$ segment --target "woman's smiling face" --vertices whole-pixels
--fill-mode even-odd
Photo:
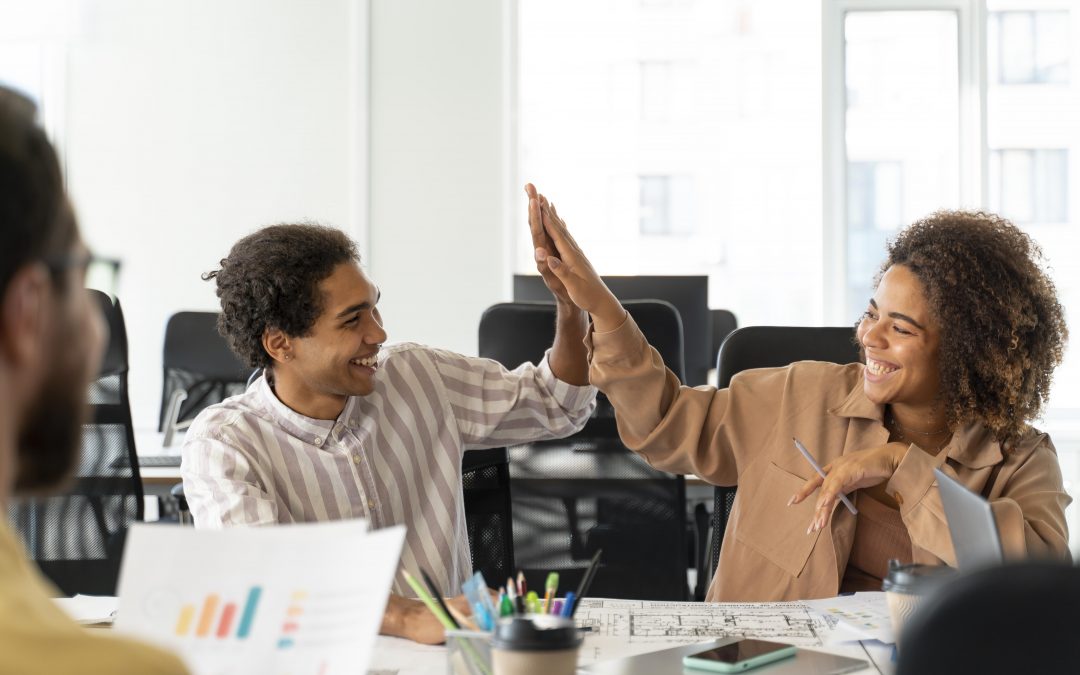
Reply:
[[[939,359],[940,329],[932,317],[924,288],[913,272],[904,265],[894,265],[884,273],[866,312],[858,325],[857,337],[865,358],[864,393],[875,404],[904,404],[916,406],[930,405],[938,396],[940,386]]]

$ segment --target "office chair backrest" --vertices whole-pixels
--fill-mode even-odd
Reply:
[[[737,329],[730,333],[721,345],[717,358],[717,388],[727,388],[735,374],[748,369],[786,366],[797,361],[813,360],[843,364],[859,361],[860,356],[853,327],[806,327],[750,326]],[[724,534],[737,491],[737,487],[715,487],[714,492],[714,504],[712,517],[711,560],[708,575],[699,575],[698,594],[702,593],[710,582],[717,565]]]
[[[464,454],[462,464],[462,480],[469,545],[474,570],[482,572],[489,585],[517,575],[514,556],[509,464],[509,453],[505,447],[481,450],[470,450]]]
[[[81,452],[73,485],[64,493],[48,497],[27,498],[12,504],[9,515],[30,556],[64,594],[114,595],[127,528],[133,522],[143,519],[143,494],[136,456],[127,385],[128,369],[126,331],[120,304],[99,291],[89,291],[100,306],[110,331],[109,341],[99,377],[89,388],[90,417],[83,429]]]
[[[1075,673],[1080,663],[1080,619],[1076,610],[1080,605],[1080,569],[1068,564],[1043,561],[1021,563],[990,568],[960,576],[931,595],[904,626],[899,652],[897,675],[941,675],[959,673],[995,674],[1000,673]]]
[[[719,353],[720,347],[729,334],[733,332],[738,326],[736,316],[730,310],[722,309],[710,309],[711,329],[711,347],[710,354],[715,355]]]
[[[551,347],[555,334],[556,309],[553,302],[512,302],[492,305],[481,316],[479,332],[479,355],[493,359],[512,369],[525,362],[539,363],[547,349]],[[683,326],[677,310],[669,302],[658,300],[623,301],[623,305],[638,324],[650,344],[658,350],[667,366],[683,381],[685,373],[685,361],[682,338]]]
[[[170,413],[169,406],[175,392],[183,391],[186,397],[172,414],[174,424],[189,422],[204,408],[243,391],[252,369],[239,360],[217,330],[218,312],[177,312],[169,319],[166,329],[163,353],[163,385],[159,429],[165,431]]]
[[[511,370],[524,362],[539,363],[547,349],[551,347],[555,334],[556,309],[553,302],[513,302],[496,304],[488,308],[481,317],[479,332],[479,355],[499,362]],[[677,309],[669,302],[658,300],[635,300],[621,303],[641,329],[649,343],[659,352],[665,364],[682,381],[685,376],[683,326]],[[597,409],[581,434],[593,437],[617,437],[614,412],[606,397],[602,393],[597,396]]]
[[[663,600],[687,600],[686,572],[688,565],[685,522],[685,486],[683,478],[658,471],[621,445],[610,406],[598,396],[598,411],[581,432],[563,440],[517,446],[509,449],[514,522],[514,552],[531,588],[541,587],[548,571],[559,570],[561,586],[574,588],[596,549],[604,549],[602,568],[591,591],[596,596]],[[553,303],[502,303],[486,310],[480,324],[480,354],[513,368],[526,361],[538,363],[554,339],[556,310]],[[682,326],[677,309],[663,301],[626,301],[624,305],[671,369],[682,378],[684,372]]]

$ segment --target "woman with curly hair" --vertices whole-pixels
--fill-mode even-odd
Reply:
[[[980,212],[941,211],[910,226],[893,241],[856,334],[864,362],[845,365],[810,362],[740,372],[726,389],[682,387],[589,263],[550,203],[538,195],[529,206],[540,211],[549,240],[536,250],[537,264],[556,274],[575,303],[590,313],[590,379],[613,402],[623,442],[660,470],[697,475],[714,485],[739,486],[708,601],[788,600],[834,596],[837,592],[880,589],[889,559],[932,564],[955,564],[955,556],[932,469],[938,467],[990,501],[1007,557],[1069,557],[1065,509],[1069,502],[1051,439],[1028,424],[1047,402],[1053,370],[1060,362],[1068,332],[1054,286],[1040,266],[1041,252],[1028,236],[1003,218]],[[827,477],[819,478],[792,445],[794,435],[818,457]],[[858,515],[836,506],[842,493],[857,504]]]

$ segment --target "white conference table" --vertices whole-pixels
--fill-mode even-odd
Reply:
[[[402,639],[380,636],[376,640],[374,650],[368,671],[369,675],[425,675],[447,673],[446,648],[416,644]],[[892,660],[893,646],[875,642],[835,644],[815,650],[865,660],[870,666],[855,672],[859,675],[892,675],[895,671],[895,664]],[[590,650],[591,637],[586,636],[578,666],[588,665],[592,661],[586,656]],[[647,651],[655,651],[685,645],[686,642],[669,644],[653,643]],[[644,652],[640,649],[631,649],[629,645],[625,654],[612,654],[613,659]]]

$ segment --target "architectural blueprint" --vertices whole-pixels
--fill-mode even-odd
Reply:
[[[588,626],[596,636],[619,638],[630,643],[693,643],[721,637],[749,636],[761,639],[779,641],[805,647],[821,647],[834,626],[803,603],[791,602],[740,604],[734,603],[652,602],[599,599],[583,599],[578,607],[575,618],[579,625]]]

